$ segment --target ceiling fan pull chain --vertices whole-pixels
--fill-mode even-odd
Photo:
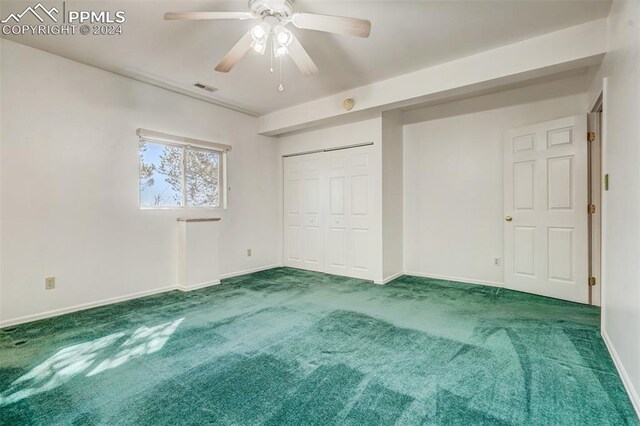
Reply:
[[[273,60],[274,46],[273,39],[271,39],[270,57],[270,72],[273,73],[274,71],[273,64]]]
[[[281,93],[282,92],[284,91],[284,87],[282,83],[282,56],[280,56],[279,59],[279,64],[280,82],[278,89]]]

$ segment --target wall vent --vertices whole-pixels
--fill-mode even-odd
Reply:
[[[209,86],[199,82],[195,82],[197,83],[194,83],[194,86],[198,88],[209,92],[212,93],[219,90],[211,86]]]

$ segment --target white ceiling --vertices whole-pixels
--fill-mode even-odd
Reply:
[[[67,8],[95,10],[125,10],[127,19],[121,36],[4,36],[11,40],[101,68],[142,79],[151,79],[192,90],[198,94],[206,94],[190,86],[197,81],[219,88],[212,98],[258,115],[308,101],[549,32],[607,16],[611,0],[562,0],[388,1],[350,1],[298,0],[293,4],[296,11],[348,16],[369,19],[372,23],[371,37],[366,39],[293,29],[320,69],[320,74],[309,78],[303,77],[288,58],[283,62],[285,92],[277,92],[278,77],[269,73],[269,55],[260,56],[251,50],[229,74],[216,73],[214,69],[217,63],[251,25],[251,21],[212,21],[166,22],[161,18],[166,11],[243,11],[247,9],[247,1],[67,1]],[[20,12],[31,2],[2,0],[2,18],[11,12]],[[41,1],[46,6],[60,6],[63,1]]]

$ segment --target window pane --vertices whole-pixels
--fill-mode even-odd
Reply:
[[[147,142],[140,142],[139,148],[140,162],[140,204],[144,207],[177,207],[182,206],[182,173],[183,149],[179,147]]]
[[[186,201],[188,207],[218,207],[220,203],[219,193],[220,153],[216,151],[200,150],[188,148],[186,151]]]

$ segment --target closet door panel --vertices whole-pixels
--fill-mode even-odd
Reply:
[[[348,183],[345,173],[347,169],[344,156],[331,152],[325,154],[324,160],[325,168],[325,176],[327,184],[326,205],[325,212],[326,216],[325,229],[326,240],[325,255],[327,262],[325,272],[338,275],[348,275],[347,252],[348,235],[347,230],[347,218],[346,213],[348,197]]]
[[[323,202],[323,166],[321,153],[303,156],[284,158],[284,265],[303,269],[324,272],[324,263]]]
[[[371,246],[370,223],[371,202],[370,153],[370,147],[362,147],[342,150],[327,153],[325,161],[328,186],[326,217],[326,238],[328,243],[325,248],[325,257],[332,260],[326,264],[326,272],[351,277],[370,279],[371,259]]]
[[[350,180],[349,242],[350,276],[366,279],[372,279],[371,272],[373,255],[371,230],[373,205],[373,186],[371,172],[371,147],[363,147],[349,150],[349,169],[348,173]]]

